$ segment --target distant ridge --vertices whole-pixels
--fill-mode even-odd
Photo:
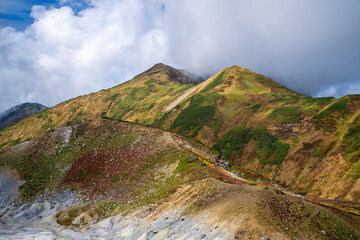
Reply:
[[[13,125],[19,122],[25,118],[42,111],[47,109],[47,107],[41,104],[35,103],[22,103],[24,104],[17,105],[7,110],[0,114],[0,130]]]

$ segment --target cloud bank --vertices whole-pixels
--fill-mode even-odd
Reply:
[[[255,1],[235,0],[222,1],[218,0],[179,1],[173,0],[90,0],[79,1],[61,0],[58,9],[34,5],[31,14],[35,21],[22,32],[8,26],[0,30],[0,111],[23,102],[39,102],[49,107],[73,97],[113,86],[130,79],[159,61],[204,75],[214,74],[222,68],[236,64],[266,75],[278,82],[304,94],[316,96],[334,95],[339,96],[351,93],[360,93],[360,2],[356,0],[339,1],[331,0],[296,0],[292,1],[278,0],[259,0]]]

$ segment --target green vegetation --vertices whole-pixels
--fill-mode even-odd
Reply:
[[[196,176],[196,171],[193,170],[197,170],[204,169],[206,166],[206,164],[201,161],[200,160],[198,157],[192,154],[188,156],[180,159],[180,160],[178,163],[177,167],[174,172],[180,174],[185,177],[191,177],[190,175],[195,173]]]
[[[21,143],[20,138],[15,139],[17,140],[13,140],[7,141],[5,142],[0,144],[0,149],[5,146],[7,145],[9,146],[13,146],[18,144]],[[30,139],[29,137],[28,139]],[[26,139],[25,141],[27,141]]]
[[[177,162],[177,167],[173,170],[173,174],[167,176],[163,174],[157,175],[157,177],[150,177],[143,182],[141,188],[136,192],[134,194],[136,200],[136,204],[141,207],[151,204],[155,203],[164,199],[174,193],[184,182],[196,180],[203,178],[207,175],[206,166],[204,163],[199,160],[197,156],[193,155],[190,151],[176,151],[167,153],[167,162],[173,164]]]
[[[111,216],[111,212],[112,214],[117,208],[123,206],[121,205],[124,205],[117,201],[102,201],[104,202],[100,202],[100,205],[99,203],[98,207],[103,210],[101,211],[105,217],[107,217]]]
[[[219,127],[219,118],[218,113],[215,107],[217,101],[220,96],[215,93],[204,93],[197,95],[193,96],[190,100],[189,106],[182,111],[180,113],[175,120],[171,128],[174,129],[178,129],[178,133],[187,135],[191,136],[195,136],[200,129],[205,125],[207,125],[215,130]]]
[[[88,193],[105,193],[111,189],[120,186],[131,189],[128,193],[133,195],[135,191],[140,190],[139,194],[144,192],[143,185],[145,181],[149,181],[149,189],[153,190],[148,194],[149,199],[145,201],[160,199],[169,194],[182,183],[181,179],[204,177],[206,166],[188,150],[179,150],[163,143],[157,143],[158,139],[152,135],[143,134],[139,143],[139,136],[134,128],[146,132],[141,126],[127,123],[120,123],[116,121],[102,119],[100,125],[94,122],[81,125],[77,128],[76,138],[71,138],[67,146],[62,146],[54,137],[53,132],[34,142],[35,146],[30,151],[22,152],[12,152],[10,157],[0,156],[0,166],[5,165],[17,170],[21,179],[26,182],[19,188],[23,200],[31,200],[43,193],[45,189],[61,191],[65,187],[69,187],[74,190],[81,190]],[[159,184],[153,187],[155,169],[167,164],[175,163],[179,161],[178,167],[172,171],[178,173],[172,177],[167,177],[165,183],[163,178],[159,178]],[[200,168],[203,173],[195,174]],[[129,148],[135,144],[136,148]],[[177,174],[181,174],[180,180]]]
[[[59,211],[55,216],[57,219],[57,223],[64,226],[69,226],[73,225],[72,222],[72,221],[82,213],[87,210],[88,210],[89,207],[84,205],[78,205],[80,206],[75,206],[68,209],[67,210]]]
[[[51,117],[49,118],[47,118],[46,122],[40,127],[47,130],[49,127],[51,130],[53,121]]]
[[[319,148],[312,154],[313,156],[318,157],[324,158],[328,153],[334,146],[336,144],[336,140],[335,142],[334,140],[329,142],[323,146]]]
[[[348,107],[349,101],[350,103],[350,99],[348,96],[338,100],[322,111],[318,114],[313,117],[314,122],[316,123],[318,127],[324,128],[326,130],[333,130],[336,128],[336,124],[339,119],[346,117],[349,111]]]
[[[250,115],[259,111],[262,105],[260,104],[255,104],[253,105],[246,110],[246,113]]]
[[[359,114],[351,124],[346,134],[343,139],[342,145],[345,152],[349,153],[349,158],[348,160],[352,162],[356,162],[360,160],[360,116]]]
[[[121,120],[125,118],[123,117],[131,115],[131,116],[136,118],[139,122],[147,124],[151,123],[154,121],[148,113],[153,109],[162,106],[164,106],[172,101],[178,95],[193,85],[187,84],[177,84],[169,83],[169,85],[165,84],[158,84],[160,83],[164,83],[167,81],[158,81],[151,78],[144,83],[144,87],[133,87],[125,94],[123,98],[116,103],[116,107],[109,112],[106,116],[109,118]],[[137,120],[133,120],[134,123]],[[155,114],[153,117],[156,118]]]
[[[214,88],[222,83],[223,83],[223,79],[225,72],[224,70],[223,72],[222,72],[212,81],[201,91],[203,92],[207,92],[205,91],[213,90]]]
[[[253,129],[250,127],[241,126],[239,127],[231,129],[227,132],[218,140],[214,146],[214,148],[220,152],[224,157],[228,159],[234,151],[240,156],[242,155],[243,149],[248,142],[252,139],[257,140],[259,144],[260,149],[257,153],[258,157],[263,164],[280,164],[285,158],[289,149],[289,145],[279,142],[277,138],[273,136],[267,131],[266,127],[261,127]]]
[[[69,226],[78,227],[90,224],[85,220],[85,217],[80,218],[78,222],[74,224],[73,221],[81,215],[85,213],[88,217],[93,218],[101,219],[102,218],[111,216],[115,210],[124,205],[116,201],[102,201],[102,202],[95,204],[92,206],[83,204],[66,209],[58,212],[55,216],[57,219],[57,223],[64,226]]]
[[[62,176],[61,170],[69,166],[72,162],[74,158],[72,153],[65,149],[64,149],[61,154],[57,154],[52,156],[43,156],[33,159],[28,160],[21,158],[14,159],[7,164],[19,171],[20,177],[26,181],[20,188],[21,193],[24,199],[31,199],[38,195],[37,194],[42,192],[46,188],[52,186],[60,180]]]
[[[279,142],[277,138],[273,136],[267,131],[266,127],[261,127],[254,129],[252,132],[252,138],[259,141],[260,150],[257,154],[258,158],[260,159],[263,164],[281,164],[287,155],[287,153],[290,147],[288,144],[286,144]]]
[[[304,114],[308,116],[313,116],[319,112],[323,107],[331,103],[331,101],[335,98],[331,97],[316,98],[312,97],[303,97],[298,103],[298,105],[302,107]]]
[[[339,117],[339,114],[346,112],[346,107],[349,102],[349,97],[345,97],[341,99],[340,99],[321,112],[318,115],[314,116],[314,119],[324,119],[332,116],[337,117]]]
[[[302,96],[294,95],[269,94],[266,95],[269,97],[268,103],[274,103],[278,104],[278,103],[285,107],[298,107],[299,110],[301,115],[306,114],[311,116],[315,114],[322,108],[330,103],[334,98],[332,97],[328,97],[318,98]],[[288,105],[297,105],[295,106],[286,106]],[[297,110],[293,110],[291,111],[295,111]]]
[[[288,156],[293,160],[295,176],[291,180],[289,187],[299,184],[301,190],[310,184],[302,169],[316,165],[308,161],[328,161],[333,165],[335,160],[328,153],[340,149],[347,153],[346,160],[348,165],[343,174],[348,174],[353,166],[352,176],[356,176],[357,164],[360,159],[360,117],[352,121],[358,113],[358,102],[351,97],[345,97],[341,99],[308,97],[296,94],[262,76],[245,69],[228,69],[221,71],[201,92],[196,91],[170,112],[164,113],[164,108],[193,85],[189,84],[179,84],[163,71],[149,71],[139,76],[131,82],[125,83],[115,88],[70,100],[24,121],[20,124],[1,132],[0,148],[13,145],[30,136],[36,138],[53,129],[66,125],[76,125],[89,119],[91,125],[99,117],[113,118],[136,123],[160,126],[166,129],[190,137],[194,137],[208,147],[213,147],[225,158],[242,167],[254,167],[265,176],[272,177],[276,167],[269,164],[281,164],[289,152],[294,155]],[[136,138],[126,135],[126,140],[122,140],[122,135],[111,137],[96,133],[89,141],[83,142],[75,140],[79,147],[62,148],[49,150],[50,156],[43,157],[39,152],[26,157],[22,156],[12,159],[0,159],[0,164],[5,163],[10,167],[14,167],[27,182],[21,189],[23,198],[30,199],[48,188],[56,191],[56,185],[66,173],[60,170],[68,169],[79,156],[98,144],[103,148],[98,152],[105,155],[122,144],[127,145]],[[136,162],[138,169],[124,172],[111,173],[104,181],[104,187],[101,191],[110,192],[112,186],[122,186],[135,185],[140,188],[140,193],[145,192],[143,188],[136,185],[147,174],[153,174],[152,170],[160,167],[157,162],[166,160],[160,153],[159,158],[140,163]],[[159,180],[158,196],[164,196],[177,187],[176,179]],[[202,168],[198,160],[189,158],[180,161],[176,173]],[[82,170],[77,172],[79,181],[88,179],[103,178],[107,170],[103,168],[99,173]],[[313,131],[315,127],[322,127],[326,136],[337,141],[323,142],[320,131]],[[322,188],[317,178],[309,191]],[[252,157],[257,156],[255,163],[245,160],[245,154]],[[124,158],[120,156],[119,161],[122,167],[125,163]],[[285,176],[280,173],[278,181],[283,181]],[[325,183],[332,184],[333,179],[328,178]],[[76,189],[83,187],[76,188],[76,184],[68,184]],[[77,129],[88,124],[81,124]],[[106,166],[110,166],[110,162],[106,162]],[[116,130],[110,133],[116,135]],[[128,148],[123,151],[129,153]],[[36,169],[43,169],[40,173]],[[39,148],[45,146],[44,142]],[[334,131],[338,125],[338,131]],[[314,144],[320,139],[320,143]]]
[[[351,177],[355,179],[359,179],[360,177],[360,161],[358,161],[352,168],[351,172],[346,176]]]
[[[115,101],[118,97],[120,94],[118,93],[114,93],[116,94],[111,95],[110,99],[111,101]]]
[[[296,104],[300,101],[301,97],[296,95],[287,95],[273,94],[269,94],[270,98],[269,102],[272,103],[282,103],[284,105],[292,104]]]
[[[35,115],[37,119],[38,118],[41,118],[45,120],[48,116],[49,110],[49,109],[46,110],[41,112]]]
[[[290,90],[284,86],[281,85],[275,82],[271,79],[264,76],[260,74],[255,73],[251,71],[249,71],[248,70],[247,75],[252,75],[256,80],[257,81],[262,84],[267,85],[276,89],[285,90],[286,90],[293,93],[294,92]]]
[[[269,115],[268,118],[272,120],[274,120],[279,123],[296,123],[300,122],[302,118],[302,114],[300,108],[298,107],[291,107],[287,106],[289,107],[278,107],[273,110]]]
[[[83,122],[84,121],[82,121],[79,119],[75,117],[76,118],[73,118],[70,122],[69,120],[66,124],[66,126],[71,126],[79,124]]]
[[[241,156],[243,152],[244,145],[248,143],[250,141],[251,137],[251,133],[252,127],[240,126],[231,129],[227,132],[218,140],[214,146],[215,147],[213,148],[222,153],[222,154],[226,159],[230,159],[231,153],[235,151],[239,156]]]
[[[155,87],[155,83],[157,83],[157,81],[155,79],[151,78],[151,79],[147,81],[143,84],[146,84],[144,85],[150,88]]]
[[[330,103],[334,98],[332,97],[323,97],[317,98],[311,97],[307,97],[302,101],[301,102],[302,104],[307,105],[312,104],[310,105],[315,104],[319,106],[324,106]]]

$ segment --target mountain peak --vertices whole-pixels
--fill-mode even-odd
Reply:
[[[155,64],[152,68],[149,69],[153,69],[166,68],[170,68],[168,67],[172,68],[172,67],[163,63],[159,63]]]
[[[239,69],[243,69],[243,68],[237,65],[232,65],[234,66],[229,67],[229,69],[235,69],[235,70]]]
[[[171,81],[175,81],[181,84],[194,84],[199,82],[199,78],[192,74],[187,74],[187,72],[180,70],[168,65],[161,63],[157,63],[152,67],[148,70],[143,73],[143,74],[147,74],[147,76],[151,76],[162,75],[166,74],[165,75],[166,78]]]
[[[47,107],[41,104],[35,103],[27,103],[29,102],[18,105],[17,105],[1,113],[0,114],[0,130],[15,124],[19,122],[23,119],[46,109],[47,109]]]
[[[211,81],[217,79],[218,84],[222,83],[223,87],[229,86],[233,85],[232,91],[240,92],[244,93],[261,94],[265,93],[287,95],[301,95],[281,85],[269,78],[261,74],[255,72],[247,68],[244,68],[237,65],[233,65],[233,66],[222,69],[219,73],[214,76],[218,77],[208,79]]]

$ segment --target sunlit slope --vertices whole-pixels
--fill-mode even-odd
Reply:
[[[42,135],[46,132],[60,127],[73,125],[102,117],[106,117],[141,123],[151,124],[160,114],[165,106],[171,102],[193,85],[191,80],[178,70],[163,64],[158,64],[131,80],[115,87],[75,98],[62,103],[45,111],[24,120],[15,126],[5,129],[0,132],[0,143],[9,145],[23,141],[27,139]]]
[[[48,218],[44,217],[45,224],[56,220],[56,228],[71,228],[94,237],[94,231],[99,231],[99,236],[109,238],[122,236],[126,239],[138,238],[138,231],[145,236],[150,232],[161,239],[173,237],[193,237],[202,238],[206,235],[211,239],[255,239],[259,237],[289,239],[299,238],[324,239],[330,238],[353,239],[359,238],[359,216],[323,207],[267,187],[248,184],[234,177],[230,177],[211,160],[215,154],[196,141],[159,129],[136,124],[106,119],[99,119],[90,122],[58,129],[47,133],[36,139],[0,151],[0,168],[12,169],[24,181],[20,188],[19,203],[41,196],[42,201],[36,202],[36,207],[51,203],[42,203],[56,191],[60,192],[67,189],[81,193],[79,205],[59,210]],[[137,228],[133,231],[118,231],[123,223],[128,230]]]
[[[224,69],[200,85],[197,91],[181,102],[171,111],[164,113],[157,125],[162,128],[190,136],[217,150],[236,167],[251,169],[294,191],[316,197],[333,198],[341,197],[350,200],[360,201],[360,184],[358,180],[360,176],[360,151],[358,140],[359,130],[360,97],[356,95],[347,96],[340,99],[330,98],[316,98],[304,96],[277,84],[268,78],[237,66]]]
[[[7,146],[16,144],[30,137],[39,136],[58,127],[76,124],[103,117],[148,124],[197,139],[207,146],[213,148],[232,164],[235,172],[237,167],[253,170],[267,177],[280,185],[298,193],[313,197],[330,198],[341,198],[360,202],[360,143],[358,143],[360,129],[359,116],[360,97],[356,95],[347,96],[340,99],[308,97],[294,92],[264,76],[238,66],[227,67],[200,84],[186,84],[192,82],[179,71],[166,65],[158,64],[128,82],[110,89],[72,99],[46,111],[24,120],[16,125],[0,132],[0,143]]]
[[[295,123],[312,116],[325,106],[331,102],[333,98],[322,98],[318,99],[301,95],[286,88],[276,83],[272,80],[262,75],[237,66],[224,69],[206,81],[200,84],[197,91],[181,102],[174,110],[163,115],[162,119],[158,122],[158,126],[201,139],[202,134],[206,132],[207,136],[203,140],[208,142],[208,145],[213,145],[217,138],[232,127],[241,124],[256,126],[269,126],[275,123]]]

